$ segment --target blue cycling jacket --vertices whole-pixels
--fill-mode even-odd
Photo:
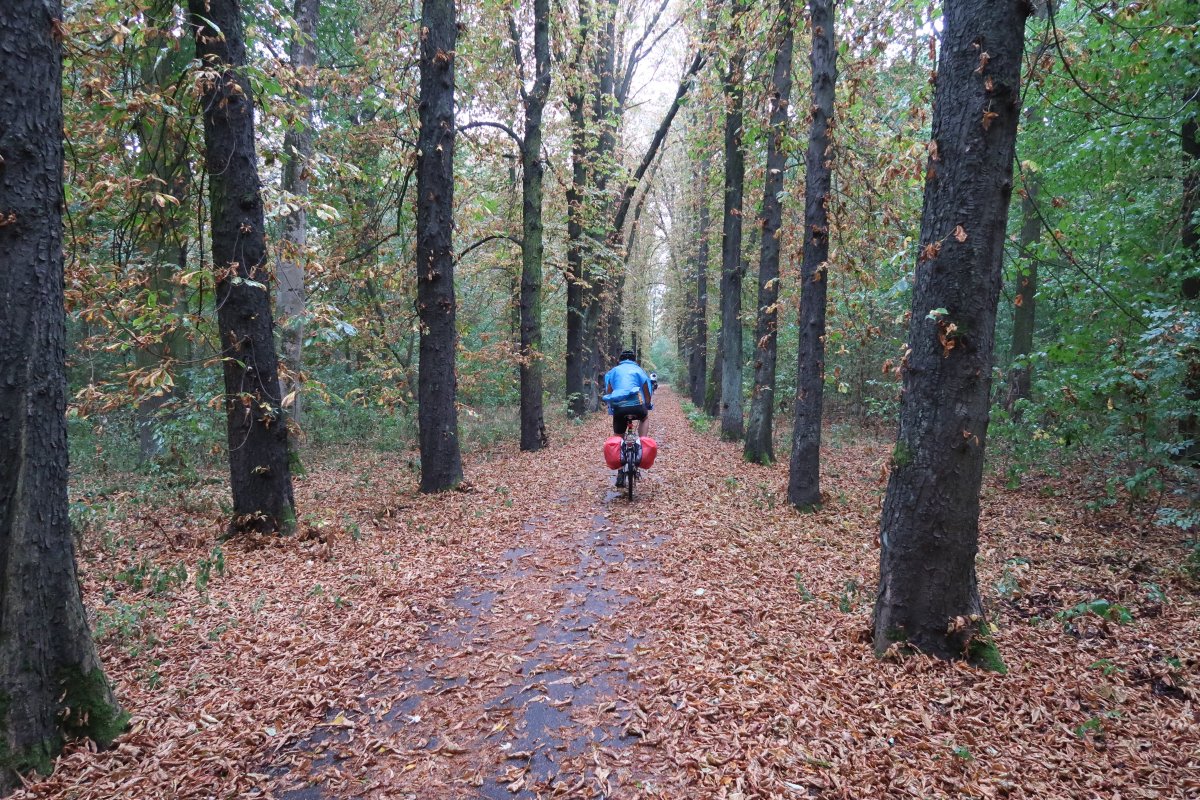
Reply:
[[[642,390],[644,386],[646,396],[652,396],[652,387],[648,374],[632,360],[621,362],[607,373],[605,377],[605,383],[607,387],[612,387],[610,393],[603,395],[601,399],[610,405],[610,410],[613,405],[633,405],[642,403]]]

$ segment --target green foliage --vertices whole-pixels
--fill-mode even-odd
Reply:
[[[131,655],[135,655],[153,647],[157,644],[157,639],[147,626],[148,619],[152,617],[163,617],[166,611],[165,605],[160,602],[143,599],[130,604],[118,599],[110,599],[103,608],[97,611],[94,632],[96,640],[102,642],[111,640],[123,644]]]
[[[688,399],[681,399],[680,403],[685,416],[690,426],[699,433],[707,433],[711,431],[713,420],[701,409],[696,407]]]
[[[195,587],[201,595],[206,591],[213,574],[223,576],[225,572],[225,561],[223,552],[220,545],[215,545],[207,557],[201,558],[197,565],[195,576]]]
[[[1124,606],[1105,599],[1097,599],[1095,600],[1082,602],[1071,608],[1058,612],[1055,617],[1067,624],[1071,620],[1090,615],[1120,624],[1127,624],[1133,622],[1133,617],[1129,610]]]
[[[858,601],[860,586],[856,578],[851,578],[846,581],[842,590],[838,596],[838,609],[843,613],[851,613]]]
[[[114,576],[117,581],[124,583],[136,591],[145,591],[152,597],[158,597],[166,594],[187,581],[188,573],[186,566],[181,562],[165,569],[152,563],[147,558],[137,563],[128,565]]]

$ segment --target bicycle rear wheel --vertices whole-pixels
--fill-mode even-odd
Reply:
[[[634,486],[637,475],[637,468],[627,467],[628,471],[626,480],[627,494],[627,499],[632,502],[634,495]]]

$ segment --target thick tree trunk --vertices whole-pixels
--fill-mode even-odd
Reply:
[[[599,5],[597,17],[598,40],[592,65],[594,93],[592,115],[597,127],[596,143],[592,150],[591,171],[595,196],[603,199],[608,192],[609,181],[614,172],[619,110],[614,93],[618,41],[616,27],[619,0],[607,0]],[[599,396],[604,392],[602,382],[609,360],[606,356],[607,318],[604,302],[610,291],[609,282],[613,276],[615,260],[609,250],[612,235],[598,231],[592,233],[591,252],[588,286],[585,290],[583,335],[585,356],[584,377],[587,410],[595,411],[600,408]],[[602,200],[600,214],[606,204]]]
[[[810,0],[813,39],[810,59],[813,101],[811,125],[806,160],[804,251],[800,277],[801,288],[795,414],[789,469],[788,500],[797,508],[811,508],[820,504],[820,451],[823,411],[827,278],[829,243],[828,209],[833,154],[829,131],[834,104],[836,76],[835,23],[832,0]]]
[[[689,347],[689,395],[695,408],[704,408],[708,352],[707,298],[708,293],[709,241],[711,214],[708,192],[708,181],[711,170],[711,158],[705,154],[700,163],[697,190],[697,206],[696,253],[693,267],[695,287],[689,287],[693,297]]]
[[[987,430],[996,315],[1020,101],[1019,87],[1025,22],[1030,6],[1022,0],[947,0],[935,95],[931,142],[908,345],[900,426],[882,517],[879,591],[875,609],[874,642],[878,654],[897,641],[939,657],[969,657],[999,667],[998,656],[987,640],[975,569],[978,540],[979,498]]]
[[[61,24],[61,5],[54,0],[10,0],[0,12],[0,215],[0,252],[5,262],[0,270],[0,454],[0,598],[0,794],[19,786],[17,773],[49,773],[66,737],[85,736],[107,746],[123,729],[126,721],[105,678],[92,641],[78,581],[68,511],[64,295],[62,217],[63,210],[62,51],[57,26]]]
[[[589,407],[585,383],[586,341],[585,337],[586,311],[592,276],[584,264],[585,202],[589,174],[588,163],[588,92],[587,73],[584,68],[591,31],[592,20],[590,0],[579,4],[578,39],[572,62],[567,73],[568,88],[566,94],[571,136],[572,181],[566,192],[567,202],[567,301],[565,379],[568,415],[577,418],[582,417]]]
[[[224,374],[228,442],[234,513],[230,531],[288,532],[294,527],[295,515],[289,460],[286,414],[281,404],[272,315],[263,210],[254,136],[254,102],[250,83],[243,71],[246,59],[240,0],[189,0],[197,57],[215,75],[202,82],[201,106],[203,110],[207,169],[210,184],[211,244]]]
[[[724,330],[722,326],[717,335],[717,348],[705,393],[704,410],[710,418],[718,418],[720,411],[721,385],[722,387],[723,345]]]
[[[773,448],[773,418],[777,355],[779,272],[781,246],[782,200],[786,164],[788,125],[794,38],[791,0],[781,0],[779,15],[781,22],[779,43],[776,50],[773,70],[768,145],[762,207],[762,222],[753,389],[743,456],[750,462],[769,464],[775,460]]]
[[[746,270],[742,253],[742,214],[744,177],[743,120],[745,48],[739,29],[739,23],[747,7],[739,0],[733,0],[733,15],[731,36],[738,44],[730,56],[724,87],[726,113],[724,125],[725,168],[722,249],[720,358],[721,362],[720,405],[721,437],[726,440],[737,440],[743,437],[742,360],[743,337],[741,315],[742,282]]]
[[[456,408],[456,305],[454,281],[454,254],[452,250],[455,123],[454,95],[455,51],[457,36],[455,0],[422,0],[421,72],[417,178],[417,308],[421,323],[420,354],[418,377],[418,416],[421,459],[421,492],[439,492],[456,487],[463,479]]]
[[[587,183],[586,138],[586,113],[582,91],[572,91],[567,100],[571,125],[572,159],[572,182],[567,191],[568,216],[567,221],[567,266],[566,377],[566,397],[568,414],[573,417],[582,417],[586,411],[584,380],[584,341],[585,301],[587,277],[584,266],[584,214],[583,199]]]
[[[1030,251],[1041,236],[1041,222],[1035,206],[1038,189],[1038,179],[1035,173],[1029,172],[1025,177],[1022,199],[1022,226],[1020,236],[1021,267],[1017,272],[1013,316],[1013,326],[1010,357],[1013,365],[1009,373],[1007,394],[1004,406],[1017,417],[1022,413],[1017,401],[1030,399],[1032,370],[1027,358],[1033,351],[1033,343],[1036,318],[1036,294],[1038,283],[1038,264],[1036,255]]]
[[[281,389],[284,395],[291,397],[290,418],[298,427],[302,422],[301,374],[303,369],[304,318],[306,297],[305,286],[305,265],[307,258],[307,220],[306,205],[309,193],[309,165],[313,152],[313,124],[312,99],[317,59],[316,34],[320,0],[295,0],[294,19],[298,29],[290,51],[291,64],[298,77],[302,101],[297,124],[290,126],[285,133],[282,189],[285,195],[294,197],[297,208],[284,216],[282,245],[277,267],[276,307],[280,320],[283,359],[287,368]]]
[[[527,92],[522,88],[525,110],[525,125],[522,146],[523,175],[522,182],[523,197],[522,210],[523,230],[522,271],[520,297],[520,447],[522,451],[536,451],[547,445],[548,439],[544,423],[541,339],[541,297],[543,278],[543,166],[541,157],[543,112],[551,84],[549,30],[549,0],[534,0],[534,39],[535,75],[532,89]]]

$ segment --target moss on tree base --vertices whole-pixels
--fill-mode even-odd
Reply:
[[[989,633],[982,632],[972,640],[967,649],[968,662],[977,667],[1002,675],[1006,675],[1008,671],[996,643]]]

